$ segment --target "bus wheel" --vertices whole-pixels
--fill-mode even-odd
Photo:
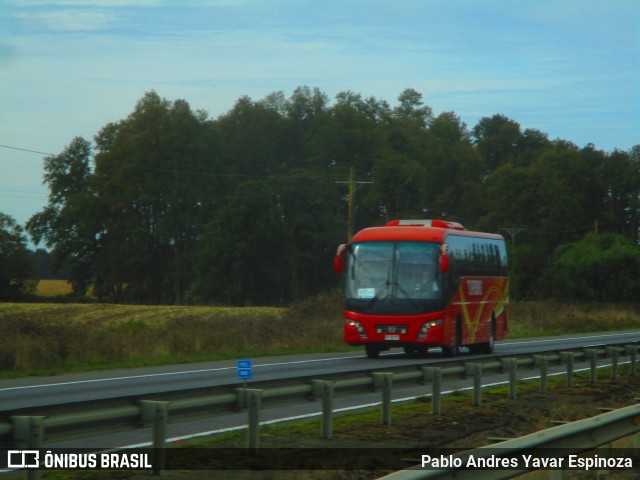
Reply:
[[[381,350],[381,349],[373,345],[365,345],[365,350],[367,357],[372,358],[377,358]]]
[[[404,352],[407,356],[411,356],[416,354],[418,351],[417,347],[411,346],[406,346],[404,347],[403,348]]]
[[[461,336],[461,325],[459,319],[456,325],[456,331],[454,345],[450,347],[442,347],[443,354],[447,357],[453,357],[458,356],[460,352]]]
[[[459,355],[460,349],[459,344],[455,343],[457,344],[451,347],[442,347],[442,351],[445,357],[455,357]]]
[[[490,328],[490,332],[489,341],[485,343],[482,344],[482,353],[489,354],[493,353],[494,348],[495,344],[495,320],[493,317],[491,323]]]

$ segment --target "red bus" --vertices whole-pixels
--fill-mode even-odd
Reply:
[[[335,272],[345,272],[345,310],[344,337],[347,344],[354,346],[364,346],[368,357],[377,357],[380,352],[395,347],[403,347],[406,354],[425,354],[431,347],[440,347],[446,356],[456,356],[462,347],[468,347],[471,353],[492,353],[495,340],[504,340],[508,330],[509,300],[506,246],[502,235],[467,231],[458,223],[439,220],[393,220],[385,226],[363,229],[354,235],[351,242],[339,247],[334,263]]]

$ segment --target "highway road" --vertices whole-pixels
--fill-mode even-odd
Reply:
[[[0,410],[4,417],[17,410],[41,406],[95,400],[105,400],[128,396],[151,395],[169,391],[227,385],[242,386],[236,378],[236,364],[234,360],[97,372],[89,372],[47,377],[34,377],[2,380],[0,391]],[[368,371],[402,365],[431,365],[452,360],[442,356],[439,350],[435,350],[426,357],[408,357],[399,349],[386,352],[376,359],[367,358],[361,350],[346,353],[297,355],[253,358],[253,380],[248,383],[249,388],[255,382],[266,382],[304,376],[311,378],[361,370]],[[562,349],[581,348],[617,343],[622,344],[640,341],[640,331],[626,331],[512,340],[496,343],[494,355],[506,356]],[[240,413],[210,419],[169,425],[169,437],[180,438],[221,430],[238,428],[246,423],[246,414]],[[134,431],[100,436],[89,440],[58,442],[55,446],[91,446],[97,448],[110,448],[148,442],[152,436],[147,428]],[[308,402],[303,404],[263,410],[262,421],[276,421],[281,418],[314,416],[321,410],[318,402]],[[379,392],[352,397],[336,399],[335,409],[349,409],[379,402]],[[423,386],[394,390],[394,398],[398,400],[426,394],[429,390]],[[459,360],[487,358],[487,355],[469,355],[464,348]],[[466,388],[466,380],[452,380],[451,389]],[[492,380],[486,377],[485,383]]]

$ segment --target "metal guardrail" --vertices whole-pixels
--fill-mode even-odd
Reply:
[[[534,470],[534,468],[526,468],[525,455],[530,459],[528,463],[533,465],[532,458],[560,459],[590,451],[619,439],[640,433],[640,403],[589,418],[554,427],[493,445],[470,450],[454,455],[461,467],[451,467],[427,470],[419,466],[397,472],[382,477],[378,480],[462,480],[466,479],[481,480],[492,480],[512,478]],[[473,465],[488,463],[487,458],[495,464],[495,459],[513,459],[512,468],[508,469],[493,468],[489,470],[467,468],[471,456]],[[553,478],[564,478],[562,469],[558,469],[553,472]],[[570,463],[563,460],[562,466]]]
[[[153,443],[155,448],[164,447],[167,423],[188,419],[203,418],[246,410],[248,414],[248,449],[253,450],[259,448],[259,411],[266,407],[322,399],[323,420],[322,425],[322,436],[330,439],[332,435],[333,396],[361,392],[381,391],[383,423],[391,424],[391,390],[400,386],[431,384],[432,413],[440,415],[442,407],[440,399],[443,377],[472,376],[474,385],[473,405],[482,405],[482,375],[489,372],[506,372],[509,377],[509,398],[517,398],[517,372],[520,367],[540,368],[540,391],[546,392],[549,365],[554,362],[566,365],[567,386],[573,385],[575,360],[589,361],[592,382],[596,380],[597,359],[606,356],[611,359],[611,375],[615,378],[618,374],[619,357],[626,354],[630,359],[631,374],[635,375],[640,343],[636,342],[622,347],[616,346],[543,352],[532,356],[493,359],[481,362],[476,359],[444,367],[417,365],[411,367],[387,368],[364,372],[350,372],[314,379],[303,377],[287,380],[285,385],[272,386],[268,383],[253,383],[250,389],[230,386],[179,392],[177,399],[162,395],[87,402],[65,406],[37,407],[11,413],[3,412],[4,417],[0,421],[0,445],[21,448],[41,448],[45,442],[85,436],[133,429],[153,425]],[[155,459],[154,470],[159,472],[162,468],[162,460]]]

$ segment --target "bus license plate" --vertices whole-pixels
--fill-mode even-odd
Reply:
[[[400,335],[385,335],[385,340],[395,341],[399,341],[400,339]]]

